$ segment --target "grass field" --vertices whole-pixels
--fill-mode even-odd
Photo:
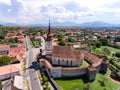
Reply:
[[[90,66],[90,64],[84,60],[83,61],[83,62],[81,66],[79,67],[83,67]]]
[[[33,45],[36,46],[40,46],[40,41],[33,41]]]
[[[120,52],[120,49],[113,48],[108,46],[103,46],[100,48],[107,48],[114,53],[119,52]]]
[[[98,73],[96,77],[95,81],[89,83],[90,82],[86,80],[88,79],[84,77],[74,78],[69,78],[57,79],[56,81],[58,84],[59,85],[64,89],[62,90],[84,90],[84,88],[87,84],[88,86],[88,83],[90,84],[90,88],[92,88],[89,90],[118,90],[116,89],[120,88],[120,84],[116,84],[114,83],[108,78],[110,74],[110,70],[109,69],[105,75]],[[104,84],[101,82],[104,81]]]

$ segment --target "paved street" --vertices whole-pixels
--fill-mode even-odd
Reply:
[[[44,50],[45,50],[45,41],[43,37],[41,37],[41,49]]]
[[[29,54],[28,52],[29,56],[29,57],[28,61],[29,59],[28,64],[28,68],[27,66],[28,70],[28,71],[26,75],[28,77],[30,77],[31,90],[42,90],[41,87],[43,86],[40,86],[38,76],[37,78],[36,69],[37,64],[34,60],[36,55],[39,51],[39,48],[32,48],[33,46],[32,47],[31,42],[29,38],[30,37],[26,37],[27,44],[28,48],[29,52],[28,50]]]

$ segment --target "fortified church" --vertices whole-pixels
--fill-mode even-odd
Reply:
[[[50,77],[54,78],[69,77],[74,77],[83,75],[87,76],[90,81],[95,80],[96,75],[98,72],[102,72],[106,73],[107,69],[107,65],[106,61],[103,60],[92,54],[87,51],[83,50],[76,50],[72,47],[68,46],[55,46],[53,45],[52,36],[50,25],[50,21],[49,24],[48,31],[47,33],[47,37],[45,39],[45,50],[40,50],[40,52],[37,59],[39,63],[40,68],[45,68],[45,69],[50,76]],[[83,64],[83,60],[85,60],[90,63],[90,66],[82,67],[80,66]]]

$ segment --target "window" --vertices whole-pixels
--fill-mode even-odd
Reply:
[[[58,59],[58,65],[60,65],[60,59]]]
[[[68,59],[66,64],[68,65]]]

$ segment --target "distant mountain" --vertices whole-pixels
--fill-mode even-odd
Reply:
[[[55,23],[51,23],[51,25],[56,26],[78,26],[80,25],[73,22],[53,22]]]
[[[7,22],[9,23],[1,22],[0,21],[0,25],[9,26],[19,26],[19,25],[15,23],[11,23]]]
[[[80,26],[85,27],[120,27],[120,24],[110,24],[105,22],[99,21],[95,21],[91,22],[87,22],[80,24]]]
[[[120,24],[110,24],[105,22],[99,21],[95,21],[91,22],[87,22],[79,24],[72,22],[55,22],[51,23],[51,26],[72,26],[85,27],[120,27]],[[0,22],[0,25],[9,26],[48,26],[48,24],[23,24],[9,23],[4,23]]]

